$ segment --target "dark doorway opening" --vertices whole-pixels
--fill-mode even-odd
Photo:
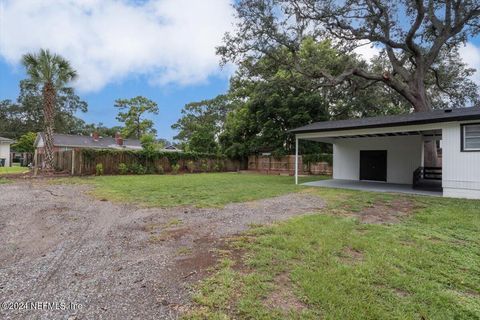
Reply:
[[[362,150],[360,153],[360,180],[379,181],[387,181],[387,150],[371,150],[366,151]]]

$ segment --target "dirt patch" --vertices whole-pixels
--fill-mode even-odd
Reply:
[[[80,310],[68,311],[37,310],[27,314],[19,310],[7,312],[0,310],[0,319],[50,319],[55,318],[102,319],[174,319],[190,305],[190,294],[192,285],[205,276],[222,256],[222,250],[226,250],[224,239],[236,235],[249,228],[249,224],[267,224],[301,214],[314,212],[323,207],[325,202],[313,195],[298,193],[263,200],[228,205],[224,208],[207,209],[187,208],[145,208],[96,200],[87,195],[90,187],[79,185],[49,185],[47,180],[27,179],[0,186],[0,269],[0,301],[36,301],[77,303],[83,306]],[[241,267],[241,253],[232,250]]]
[[[370,224],[391,224],[400,222],[403,217],[407,216],[413,212],[416,208],[415,202],[413,200],[406,198],[400,198],[389,202],[383,203],[377,203],[359,212],[348,215],[358,217],[361,223]]]
[[[349,264],[350,265],[359,263],[363,261],[364,259],[364,255],[360,250],[349,247],[346,247],[340,252],[339,257],[340,261],[345,264]]]
[[[282,313],[287,314],[292,311],[298,314],[307,309],[307,306],[297,298],[293,292],[291,285],[291,281],[287,273],[282,273],[275,277],[274,282],[275,288],[263,302],[266,307],[272,309],[279,309]]]
[[[410,293],[408,291],[397,288],[394,288],[394,292],[397,296],[402,297],[406,297],[410,295]]]

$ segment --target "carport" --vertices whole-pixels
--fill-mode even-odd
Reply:
[[[476,145],[480,145],[480,108],[463,108],[414,113],[402,115],[375,117],[314,123],[289,131],[295,134],[296,141],[295,164],[295,183],[298,184],[298,144],[300,139],[333,144],[333,180],[313,183],[312,185],[336,187],[346,187],[354,189],[416,193],[420,190],[436,191],[437,196],[443,192],[448,196],[459,197],[480,198],[480,148]],[[431,157],[425,151],[426,143],[436,148],[439,158]]]

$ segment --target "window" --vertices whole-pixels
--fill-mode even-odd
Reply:
[[[480,151],[480,124],[472,124],[470,125],[464,125],[462,126],[462,130],[463,142],[462,140],[463,151]]]

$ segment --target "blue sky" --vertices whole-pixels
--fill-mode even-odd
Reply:
[[[105,125],[112,126],[119,124],[115,118],[118,111],[114,106],[114,101],[119,98],[129,98],[139,95],[147,97],[159,104],[160,114],[147,117],[153,119],[158,133],[158,137],[165,138],[171,140],[175,134],[175,130],[171,129],[171,125],[177,121],[181,115],[181,109],[187,103],[212,98],[219,94],[224,93],[228,88],[228,78],[224,76],[211,76],[205,81],[199,84],[185,85],[175,85],[171,84],[160,87],[149,83],[147,78],[140,76],[132,75],[121,81],[109,84],[104,87],[99,92],[83,93],[79,93],[82,99],[88,102],[89,108],[87,113],[79,112],[77,115],[88,123],[97,123],[101,122]],[[20,66],[13,66],[0,59],[0,100],[7,99],[16,100],[19,91],[18,82],[26,77]]]
[[[129,98],[141,95],[153,100],[159,105],[160,115],[152,117],[159,137],[170,139],[176,134],[170,126],[178,120],[182,108],[186,103],[211,98],[226,91],[233,67],[219,68],[219,58],[215,53],[215,47],[221,44],[223,35],[233,27],[232,0],[148,0],[143,1],[109,0],[0,0],[0,99],[15,100],[18,95],[18,82],[26,77],[20,61],[23,54],[46,48],[67,58],[79,74],[78,80],[72,84],[81,98],[89,103],[89,112],[77,114],[88,123],[102,123],[108,126],[117,125],[114,101],[119,98]]]
[[[159,137],[170,139],[176,134],[170,127],[179,118],[182,107],[187,103],[215,97],[228,89],[228,77],[232,74],[233,66],[221,69],[214,48],[221,44],[224,33],[231,30],[234,22],[232,0],[26,0],[0,0],[0,99],[16,99],[18,92],[18,82],[26,76],[19,62],[23,54],[36,51],[40,48],[48,48],[70,60],[80,77],[73,85],[78,93],[90,106],[87,114],[77,114],[88,123],[103,123],[108,126],[117,125],[114,101],[118,98],[128,98],[141,95],[157,101],[161,113],[153,118]],[[471,39],[461,51],[462,58],[472,67],[480,69],[480,38]],[[367,59],[378,53],[378,49],[364,45],[356,50]],[[480,84],[480,72],[473,79]]]

